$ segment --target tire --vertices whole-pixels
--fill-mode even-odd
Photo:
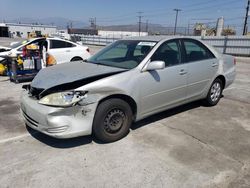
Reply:
[[[208,106],[213,106],[217,105],[217,104],[219,101],[221,97],[223,89],[223,85],[221,80],[218,78],[216,79],[215,79],[210,88],[206,98],[205,100],[205,104]]]
[[[132,123],[132,116],[133,116],[131,108],[128,103],[123,100],[119,99],[109,99],[99,104],[99,105],[96,111],[93,123],[93,133],[96,138],[101,141],[107,143],[116,141],[124,137],[128,134],[130,127]]]
[[[74,57],[71,59],[71,63],[73,61],[80,61],[84,60],[80,57]]]

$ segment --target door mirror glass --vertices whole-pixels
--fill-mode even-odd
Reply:
[[[154,61],[150,62],[147,66],[145,70],[148,71],[156,70],[160,70],[165,68],[165,62],[163,61]]]

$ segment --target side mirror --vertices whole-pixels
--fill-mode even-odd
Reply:
[[[153,61],[149,63],[148,63],[145,69],[143,70],[146,71],[160,70],[165,68],[165,62],[163,61]]]

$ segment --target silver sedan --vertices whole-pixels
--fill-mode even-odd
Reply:
[[[212,106],[216,105],[219,101],[223,90],[231,84],[235,78],[235,59],[231,56],[219,54],[215,49],[196,39],[180,37],[158,37],[143,37],[121,40],[117,41],[106,47],[95,55],[90,58],[85,62],[81,61],[58,65],[41,70],[30,85],[25,85],[21,101],[21,110],[26,124],[34,129],[51,136],[59,138],[67,138],[93,134],[102,141],[106,142],[110,142],[118,140],[125,136],[129,131],[131,124],[136,121],[160,112],[192,101],[204,99],[207,105]]]

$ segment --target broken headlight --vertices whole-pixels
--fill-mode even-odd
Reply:
[[[70,91],[66,92],[62,92],[50,94],[44,97],[39,100],[39,103],[44,105],[60,107],[67,107],[72,106],[79,102],[80,101],[85,98],[85,96],[86,92],[74,91]]]

